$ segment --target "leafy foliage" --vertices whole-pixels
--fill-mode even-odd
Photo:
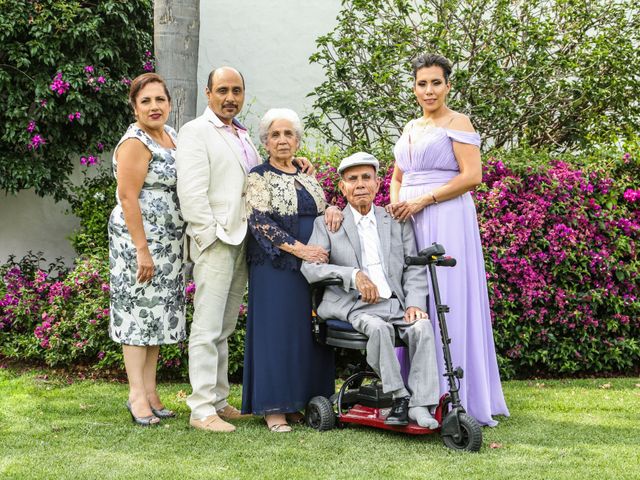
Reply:
[[[89,165],[97,162],[103,151],[112,148],[132,118],[126,102],[129,80],[146,69],[151,69],[150,54],[152,23],[152,0],[86,2],[61,0],[21,1],[0,0],[0,103],[4,106],[0,111],[0,123],[3,127],[0,137],[0,189],[11,192],[32,188],[40,195],[53,195],[58,199],[66,196],[66,182],[76,161]]]
[[[522,149],[493,155],[484,170],[485,183],[475,194],[486,264],[496,344],[503,377],[539,374],[562,375],[576,373],[626,372],[640,367],[640,316],[638,243],[640,236],[640,191],[636,185],[640,176],[639,147],[630,145],[628,154],[600,152],[592,157],[554,156]],[[96,246],[87,249],[70,273],[57,264],[45,267],[40,256],[30,256],[17,263],[14,258],[0,270],[0,354],[12,358],[43,360],[52,365],[80,362],[106,368],[122,365],[121,347],[108,338],[109,279],[107,253]],[[344,199],[337,189],[335,166],[338,156],[336,151],[321,152],[323,162],[317,175],[331,204],[344,205]],[[162,347],[159,368],[164,375],[186,378],[187,354],[185,344]],[[237,329],[230,339],[230,374],[238,377],[242,367],[246,313],[242,306]],[[375,202],[381,206],[389,202],[389,184],[392,168],[382,168],[383,184]],[[340,370],[353,358],[346,356],[338,360]],[[194,285],[187,285],[187,298],[192,300]],[[187,311],[187,326],[193,317],[191,302]],[[95,191],[86,198],[95,198],[101,182],[96,181]],[[304,152],[307,157],[314,158],[313,152]]]
[[[93,176],[84,171],[84,180],[78,185],[71,187],[68,193],[68,200],[71,207],[71,211],[80,221],[80,227],[71,237],[71,242],[77,254],[81,255],[90,253],[98,249],[108,250],[108,223],[111,212],[116,203],[116,181],[111,171],[101,167]]]
[[[450,104],[454,109],[468,114],[484,137],[490,139],[484,147],[523,145],[552,148],[556,150],[584,149],[595,144],[606,144],[640,129],[640,104],[636,100],[640,85],[640,56],[636,53],[640,40],[640,6],[630,0],[605,1],[545,0],[371,0],[344,0],[336,29],[317,39],[318,51],[309,58],[323,68],[327,80],[313,90],[315,112],[307,117],[307,126],[314,127],[331,143],[354,149],[369,149],[379,144],[386,148],[393,144],[408,120],[421,114],[411,90],[410,60],[419,53],[434,52],[443,54],[454,63]]]

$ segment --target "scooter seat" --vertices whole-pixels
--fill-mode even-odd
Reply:
[[[334,319],[330,319],[326,321],[327,327],[333,330],[343,331],[348,332],[354,332],[356,331],[351,324],[345,321]]]

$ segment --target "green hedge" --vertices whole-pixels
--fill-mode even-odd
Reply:
[[[525,150],[489,156],[484,169],[484,183],[475,193],[486,264],[495,338],[503,377],[538,375],[563,375],[637,371],[640,364],[640,320],[638,240],[640,235],[640,190],[635,189],[640,172],[637,154],[602,152],[592,158],[557,157]],[[108,259],[104,226],[109,207],[91,208],[101,194],[112,195],[112,181],[105,179],[90,185],[79,202],[84,228],[75,238],[83,238],[84,253],[70,272],[57,265],[45,266],[43,259],[37,255],[11,261],[0,269],[0,354],[10,358],[43,361],[50,365],[89,364],[98,369],[122,367],[121,347],[108,338]],[[186,378],[186,345],[163,347],[159,367],[165,375]],[[246,308],[242,306],[238,328],[230,342],[230,373],[238,378],[242,367],[244,327]],[[336,192],[334,158],[324,159],[317,175],[331,202],[342,206],[345,200]],[[375,202],[387,203],[391,169],[385,167],[383,187]],[[188,296],[193,294],[193,285],[188,286]]]

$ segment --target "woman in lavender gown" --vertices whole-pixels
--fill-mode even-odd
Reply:
[[[492,415],[509,415],[502,391],[492,331],[484,264],[475,206],[470,193],[481,181],[480,138],[467,117],[448,108],[445,101],[451,87],[449,80],[452,64],[441,55],[427,54],[417,57],[413,64],[414,93],[423,111],[423,116],[408,123],[394,149],[395,166],[391,184],[391,203],[387,210],[399,221],[412,220],[419,251],[437,241],[443,245],[447,253],[459,261],[455,268],[439,270],[438,276],[442,300],[452,308],[446,317],[450,336],[453,365],[463,367],[464,377],[460,382],[461,400],[467,411],[483,425],[496,426]],[[429,313],[438,339],[439,331],[435,309],[431,295]],[[444,372],[442,345],[437,341],[439,373]],[[404,351],[399,351],[404,371],[408,366],[408,359]],[[441,375],[441,393],[448,391],[447,380]]]

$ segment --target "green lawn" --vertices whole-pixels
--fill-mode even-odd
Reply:
[[[187,384],[164,384],[161,391],[168,405],[180,412],[177,419],[166,421],[158,428],[143,429],[133,425],[124,406],[126,386],[120,383],[87,380],[68,383],[62,378],[48,378],[41,372],[18,373],[0,369],[0,479],[80,479],[295,478],[361,478],[371,480],[380,478],[497,479],[636,479],[640,478],[640,378],[569,380],[515,381],[504,382],[505,394],[513,417],[501,421],[497,428],[484,428],[484,444],[479,454],[461,453],[446,449],[437,435],[411,437],[365,428],[353,427],[318,433],[306,427],[299,427],[291,434],[271,434],[258,418],[238,423],[238,431],[232,434],[210,434],[188,428],[188,409],[184,401]],[[234,386],[230,403],[239,405],[240,386]]]

